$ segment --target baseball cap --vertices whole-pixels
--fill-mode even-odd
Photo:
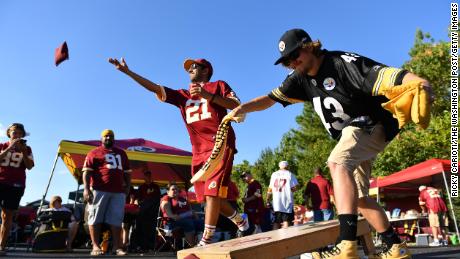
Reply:
[[[213,68],[210,62],[205,59],[194,59],[196,60],[190,59],[186,59],[184,62],[184,68],[187,72],[188,71],[191,65],[195,63],[205,67],[208,68],[209,72],[209,78],[211,78],[213,73]]]
[[[428,187],[424,186],[426,185],[421,185],[420,187],[419,185],[419,190],[420,192]]]
[[[274,64],[275,65],[276,65],[280,63],[291,54],[291,53],[304,44],[312,41],[308,33],[301,29],[293,29],[286,31],[281,37],[278,46],[281,56]]]
[[[284,169],[288,167],[288,162],[286,161],[282,161],[280,162],[279,163],[279,168]]]

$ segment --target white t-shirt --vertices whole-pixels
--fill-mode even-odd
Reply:
[[[293,213],[294,200],[293,193],[290,189],[299,184],[294,174],[287,170],[282,169],[274,172],[271,176],[269,187],[272,191],[273,199],[273,208],[275,212]]]

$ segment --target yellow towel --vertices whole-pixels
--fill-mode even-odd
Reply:
[[[428,93],[424,88],[421,81],[412,81],[408,83],[391,87],[381,87],[378,92],[379,95],[384,95],[390,100],[381,106],[392,113],[394,117],[398,120],[399,128],[401,128],[411,121],[425,130],[428,126],[430,121],[430,110],[431,106]]]

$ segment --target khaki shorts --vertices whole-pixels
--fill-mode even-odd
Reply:
[[[342,131],[342,135],[339,141],[332,151],[327,161],[342,165],[350,172],[352,172],[357,186],[358,194],[359,198],[368,196],[370,183],[369,180],[371,175],[372,161],[386,146],[389,142],[385,142],[385,135],[383,126],[379,123],[375,127],[370,133],[358,127],[350,126],[345,127]]]
[[[448,219],[445,212],[441,212],[435,213],[430,212],[429,215],[429,223],[430,227],[444,227],[448,226]]]

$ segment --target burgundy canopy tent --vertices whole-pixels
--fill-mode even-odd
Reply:
[[[371,186],[370,194],[376,194],[378,202],[382,194],[386,197],[391,197],[398,198],[410,196],[414,196],[418,197],[419,193],[418,188],[421,185],[431,186],[437,188],[444,188],[446,191],[449,204],[451,208],[453,208],[448,181],[450,181],[451,169],[451,165],[449,160],[435,159],[430,159],[385,177],[373,179]],[[459,232],[455,215],[452,210],[451,213],[457,234],[459,236]]]
[[[114,145],[125,150],[130,161],[132,184],[138,185],[144,182],[143,172],[150,169],[153,181],[161,186],[164,186],[171,182],[174,182],[188,190],[191,176],[190,171],[190,167],[192,155],[190,152],[144,139],[140,138],[132,139],[116,140]],[[60,156],[66,166],[77,181],[79,186],[82,182],[82,169],[85,157],[88,152],[101,144],[101,140],[75,141],[62,140],[59,145],[58,150],[52,169],[47,187],[42,200],[44,200],[54,173],[55,166]]]

